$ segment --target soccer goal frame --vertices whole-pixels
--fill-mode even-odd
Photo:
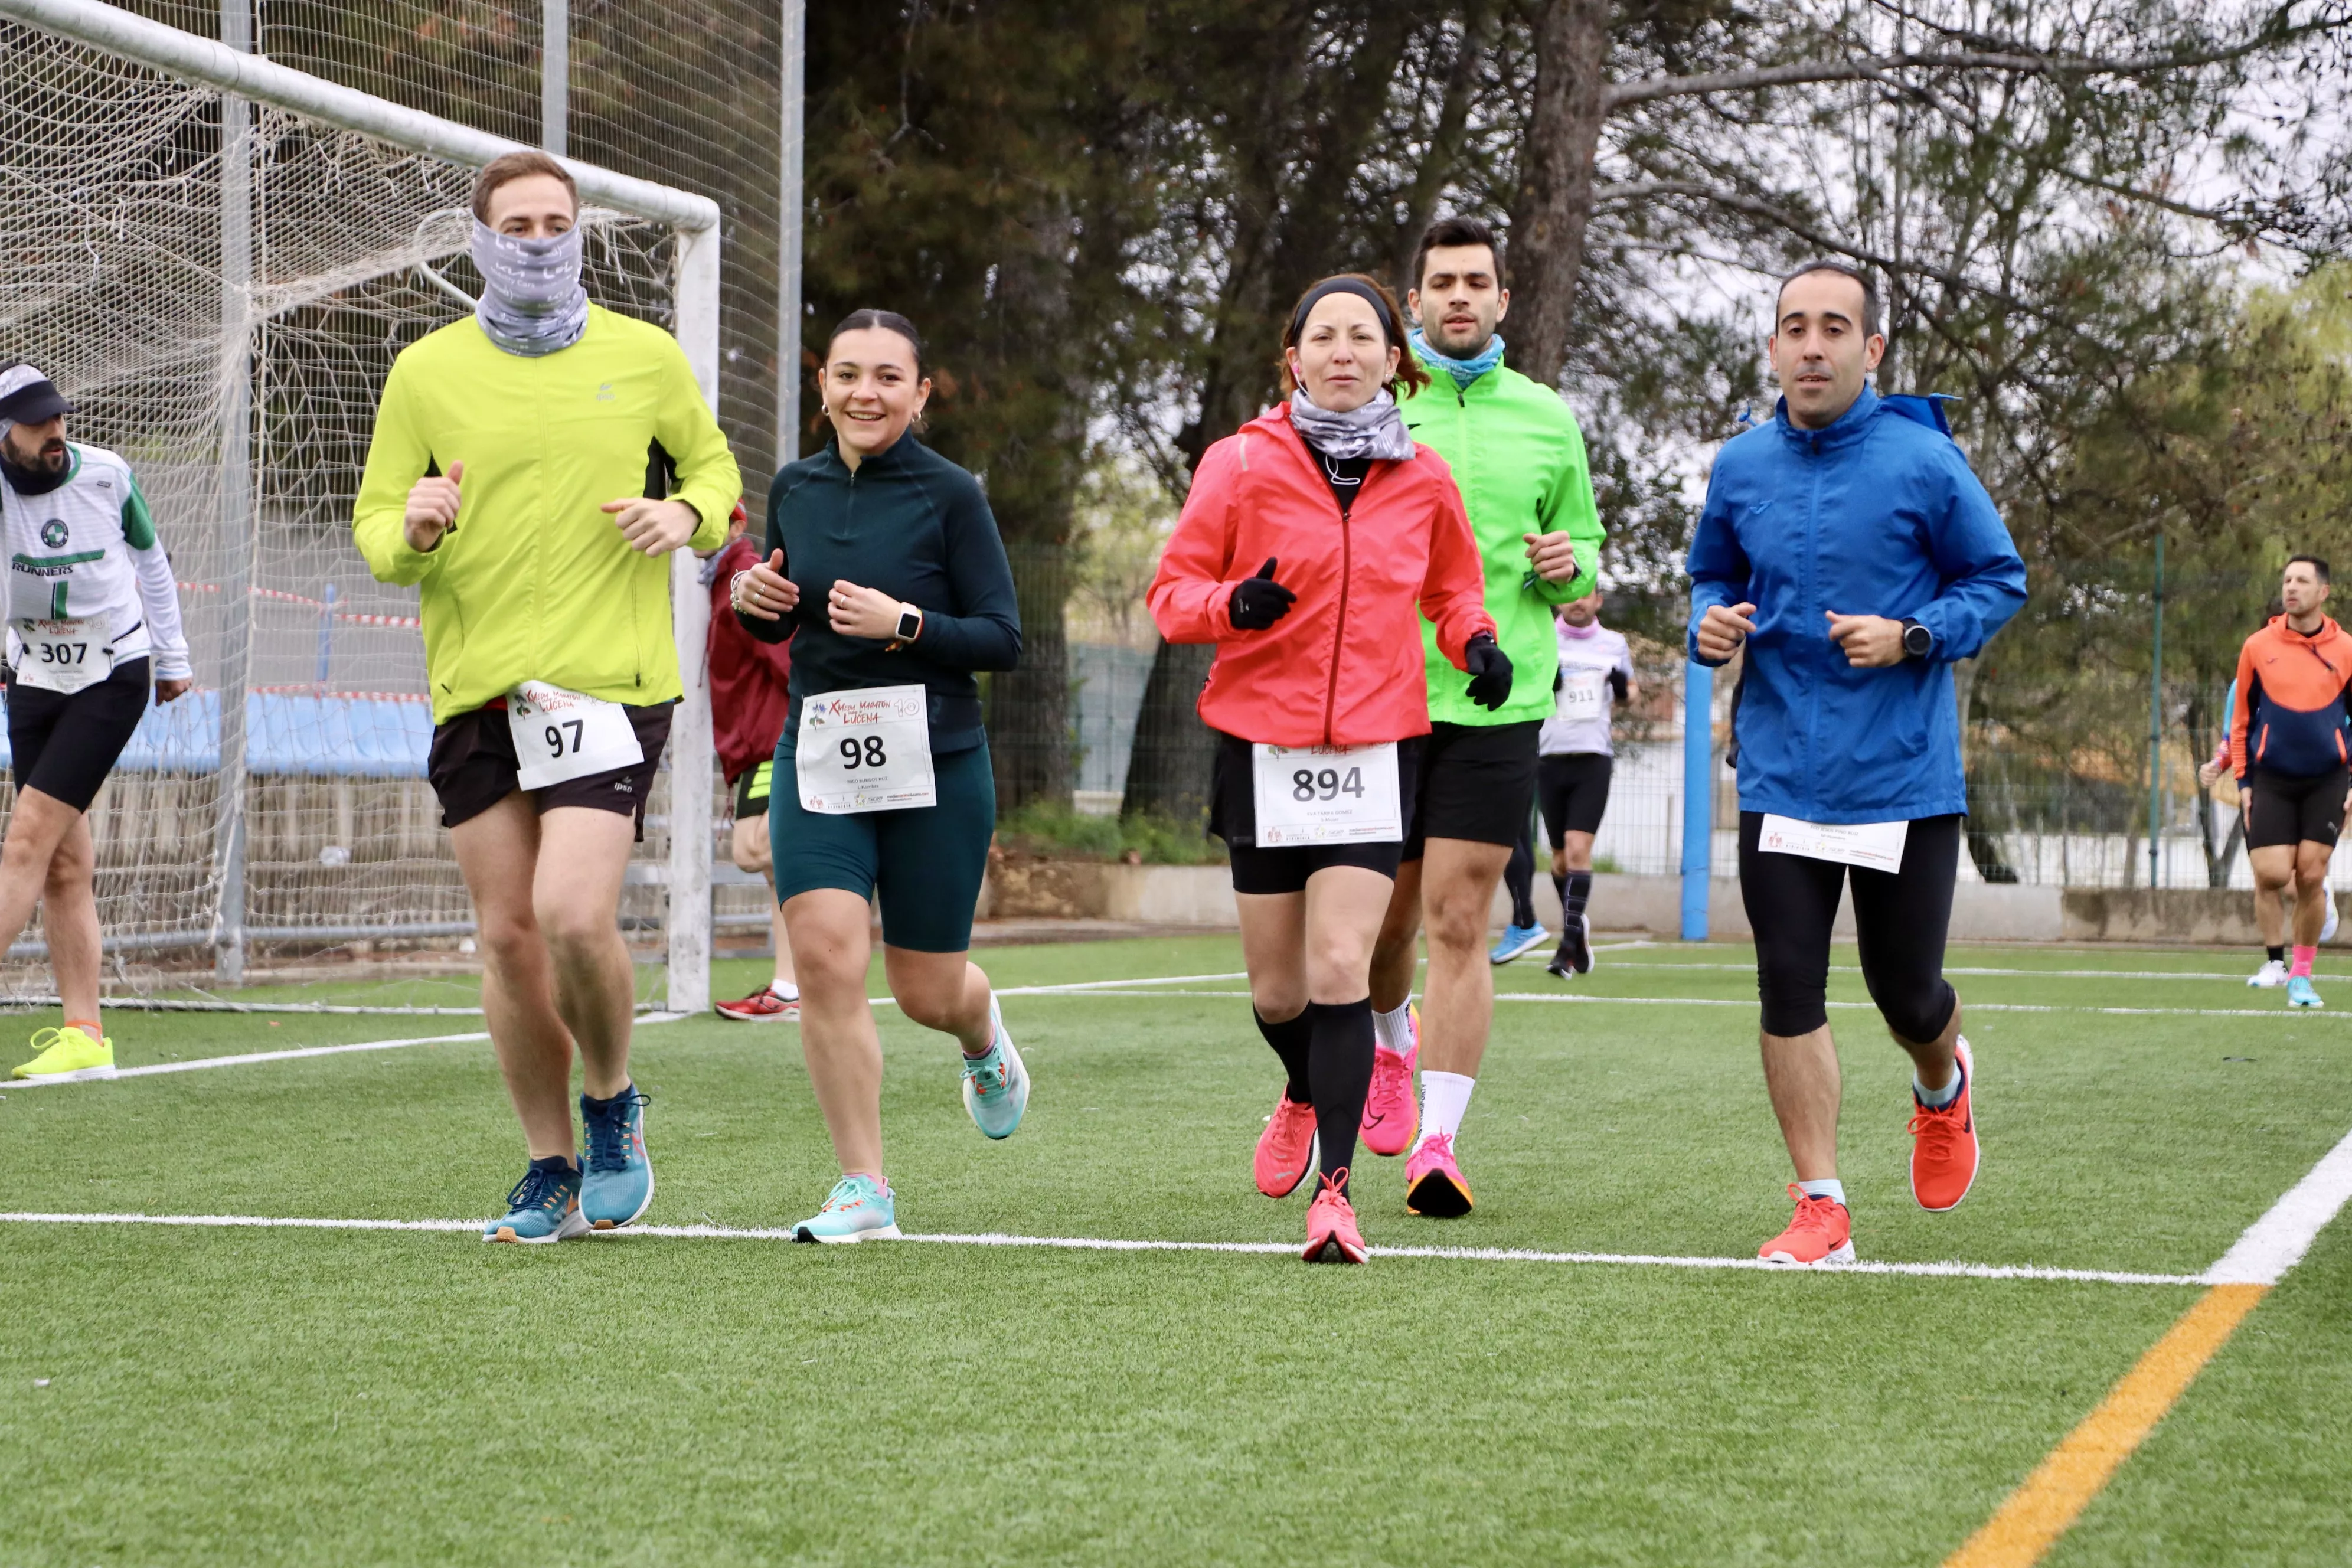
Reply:
[[[222,94],[221,260],[223,342],[228,345],[221,458],[223,512],[242,537],[254,505],[245,434],[250,423],[249,384],[236,370],[259,320],[254,315],[251,107],[262,104],[424,156],[475,169],[523,144],[296,70],[253,54],[250,0],[224,0],[222,40],[200,37],[92,0],[0,0],[0,16]],[[709,604],[691,552],[679,551],[671,563],[673,626],[685,695],[674,716],[670,738],[669,855],[665,872],[668,1007],[699,1012],[709,1005],[713,741],[705,653]],[[716,408],[719,387],[720,211],[709,198],[564,157],[585,205],[665,226],[674,232],[673,326],[705,399]],[[154,945],[212,945],[221,982],[242,980],[247,942],[299,935],[247,926],[245,896],[246,668],[241,632],[235,632],[224,663],[220,710],[221,819],[214,839],[218,898],[211,932]],[[242,595],[251,580],[250,556],[226,573],[224,591]]]

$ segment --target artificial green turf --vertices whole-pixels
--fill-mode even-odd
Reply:
[[[2196,1296],[2184,1288],[1387,1258],[1350,1272],[1260,1256],[616,1238],[526,1251],[446,1235],[1,1226],[0,1563],[262,1562],[1938,1563]],[[1843,1162],[1863,1256],[2185,1273],[2201,1269],[2352,1125],[2352,1018],[1983,1012],[1971,1019],[1988,1164],[1967,1205],[1928,1216],[1907,1198],[1904,1065],[1868,1011],[1835,1012],[1847,1073]],[[1397,1162],[1363,1157],[1358,1203],[1371,1242],[1744,1257],[1786,1220],[1785,1165],[1755,1062],[1752,977],[1723,946],[1625,950],[1570,985],[1513,967],[1505,991],[1743,1001],[1741,1007],[1505,1002],[1462,1143],[1480,1207],[1448,1226],[1405,1215]],[[952,1046],[883,1010],[886,1134],[902,1224],[912,1231],[1295,1243],[1304,1200],[1270,1205],[1249,1187],[1248,1152],[1278,1080],[1240,995],[1010,996],[1004,1008],[1037,1084],[1021,1135],[989,1145],[960,1110]],[[479,1218],[519,1173],[520,1151],[487,1044],[447,1044],[7,1093],[0,1104],[0,1170],[12,1210]],[[2310,1266],[2263,1306],[2065,1549],[2092,1563],[2342,1561],[2352,1344],[2342,1321],[2352,1256],[2340,1224]],[[660,1184],[651,1221],[775,1226],[813,1210],[835,1173],[791,1028],[695,1019],[642,1028],[635,1055]],[[109,1020],[124,1062],[467,1030],[466,1021],[121,1014]],[[1229,937],[984,952],[1003,987],[1239,970]],[[2276,1001],[2230,981],[2087,981],[2025,975],[1963,979],[1972,1003],[2241,1008]],[[2231,969],[2222,955],[1956,950],[1956,967]],[[2199,1477],[2220,1466],[2234,1520],[2201,1520]],[[763,963],[719,964],[714,992],[750,990]],[[1180,980],[1161,991],[1241,991],[1239,982]]]

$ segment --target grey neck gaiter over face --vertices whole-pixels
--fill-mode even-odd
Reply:
[[[470,251],[485,285],[475,313],[486,336],[502,351],[526,357],[539,357],[570,347],[581,338],[586,324],[589,302],[583,282],[583,231],[576,226],[562,236],[541,239],[502,235],[476,220]]]

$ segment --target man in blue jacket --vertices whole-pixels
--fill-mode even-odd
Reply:
[[[1958,1205],[1979,1163],[1972,1110],[1973,1066],[1956,995],[1941,973],[1967,799],[1950,664],[1977,654],[2025,600],[2025,568],[1998,513],[1930,399],[1880,396],[1866,384],[1884,351],[1877,293],[1868,276],[1839,263],[1815,262],[1783,281],[1768,352],[1784,395],[1770,423],[1738,436],[1718,455],[1690,552],[1692,658],[1720,666],[1748,647],[1732,726],[1740,804],[1739,876],[1758,952],[1762,1055],[1769,1091],[1795,1168],[1795,1219],[1759,1257],[1792,1265],[1852,1262],[1851,1221],[1835,1162],[1841,1075],[1824,1006],[1832,924],[1850,874],[1864,978],[1890,1030],[1914,1060],[1912,1191],[1933,1212]]]

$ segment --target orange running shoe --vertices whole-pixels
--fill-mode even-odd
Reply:
[[[1806,1195],[1799,1185],[1791,1182],[1787,1190],[1796,1205],[1795,1216],[1785,1231],[1759,1248],[1759,1257],[1767,1261],[1791,1266],[1809,1267],[1854,1262],[1855,1255],[1851,1241],[1851,1215],[1846,1206],[1828,1198]]]
[[[1406,1201],[1409,1213],[1427,1217],[1456,1218],[1470,1212],[1474,1205],[1471,1190],[1453,1153],[1450,1135],[1435,1134],[1423,1141],[1413,1152],[1407,1167],[1408,1189]]]
[[[1973,1064],[1970,1049],[1964,1038],[1957,1043],[1956,1056],[1962,1084],[1958,1097],[1946,1107],[1933,1110],[1916,1103],[1908,1129],[1915,1140],[1911,1166],[1911,1184],[1916,1200],[1929,1212],[1945,1212],[1956,1207],[1969,1192],[1979,1166],[1979,1146],[1972,1114]]]
[[[1402,1053],[1376,1044],[1372,1076],[1360,1126],[1361,1141],[1372,1153],[1393,1157],[1410,1149],[1418,1128],[1418,1104],[1413,1084],[1418,1055],[1418,1007],[1409,1007],[1408,1020],[1412,1044]]]
[[[1326,1175],[1309,1210],[1307,1220],[1307,1240],[1301,1258],[1310,1262],[1365,1263],[1370,1255],[1359,1229],[1354,1212],[1343,1190],[1348,1173],[1344,1168],[1335,1175]]]
[[[1316,1121],[1312,1104],[1291,1100],[1286,1093],[1278,1099],[1277,1105],[1257,1143],[1253,1165],[1257,1189],[1271,1198],[1283,1199],[1296,1191],[1316,1166],[1318,1144]]]

